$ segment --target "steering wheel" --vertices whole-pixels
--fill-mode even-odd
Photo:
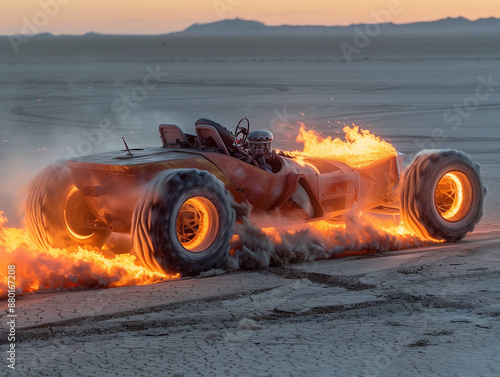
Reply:
[[[241,146],[243,146],[247,140],[249,132],[250,124],[249,120],[246,118],[242,118],[238,123],[235,130],[235,136],[236,140],[235,141],[236,145]],[[241,123],[246,119],[247,125],[246,127],[242,126],[241,127]]]

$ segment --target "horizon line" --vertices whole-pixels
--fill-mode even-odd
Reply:
[[[275,28],[287,26],[292,27],[314,27],[337,28],[346,28],[363,25],[375,25],[380,24],[400,26],[410,25],[422,23],[432,23],[447,20],[457,20],[462,19],[471,22],[476,22],[482,20],[496,20],[500,21],[500,18],[494,17],[480,17],[476,19],[473,19],[462,16],[456,17],[447,17],[438,19],[417,21],[402,23],[386,22],[388,23],[352,23],[348,25],[335,25],[313,24],[302,25],[298,24],[291,24],[269,25],[262,21],[237,17],[233,18],[228,18],[220,20],[203,22],[196,22],[181,30],[162,33],[130,33],[118,33],[98,32],[90,30],[81,34],[70,34],[62,33],[56,34],[50,31],[42,32],[35,34],[20,34],[16,33],[0,34],[0,36],[7,37],[13,35],[35,37],[33,36],[48,35],[56,37],[63,36],[72,36],[79,37],[91,34],[106,36],[166,36],[172,34],[178,34],[183,32],[193,26],[214,24],[226,21],[234,21],[238,20],[248,22],[256,22],[270,28]]]

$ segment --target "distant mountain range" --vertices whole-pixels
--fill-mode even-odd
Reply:
[[[229,19],[216,22],[201,24],[194,24],[183,31],[169,34],[173,35],[226,36],[279,35],[326,35],[340,33],[351,33],[357,28],[364,30],[368,27],[374,32],[377,24],[355,24],[347,26],[304,26],[292,25],[268,26],[260,22],[240,19],[235,19]],[[500,36],[500,19],[492,18],[485,18],[472,21],[462,17],[457,18],[448,18],[440,20],[427,22],[420,22],[405,24],[384,23],[378,25],[384,32],[423,33],[437,33],[441,32],[448,33],[471,32],[498,32]]]
[[[472,21],[462,17],[448,18],[435,21],[400,24],[389,23],[375,24],[354,24],[347,26],[312,26],[292,25],[269,26],[261,22],[236,18],[201,24],[196,23],[182,31],[162,34],[172,36],[303,36],[326,35],[352,33],[359,29],[370,32],[377,32],[377,27],[387,33],[429,34],[450,33],[496,33],[500,34],[500,19],[494,18],[484,18]],[[50,33],[42,33],[33,37],[41,38],[74,37],[74,35],[65,35],[55,36]],[[78,37],[87,38],[99,38],[107,36],[103,34],[90,32]]]

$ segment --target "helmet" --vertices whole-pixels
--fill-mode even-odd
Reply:
[[[253,155],[267,155],[272,154],[272,147],[273,135],[270,131],[266,130],[255,130],[248,133],[248,141],[250,150]]]

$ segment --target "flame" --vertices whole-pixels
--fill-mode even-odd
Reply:
[[[235,226],[236,235],[231,242],[231,251],[227,265],[231,268],[261,268],[271,266],[280,266],[293,263],[344,256],[401,249],[443,242],[429,238],[423,238],[409,231],[396,215],[392,215],[361,212],[354,207],[349,213],[344,214],[342,222],[331,223],[327,221],[305,222],[290,224],[276,216],[269,220],[269,215],[251,214],[250,218]],[[287,152],[302,166],[312,166],[307,158],[317,158],[340,161],[354,168],[363,169],[381,161],[396,157],[397,153],[394,146],[356,125],[344,127],[345,139],[327,137],[325,139],[313,131],[306,131],[305,126],[302,122],[296,141],[305,144],[302,151]],[[261,228],[257,224],[264,223],[277,224],[272,227]]]
[[[261,229],[275,244],[281,244],[285,242],[286,234],[305,232],[309,235],[309,240],[313,240],[320,241],[325,250],[337,247],[345,251],[360,251],[364,252],[373,251],[381,251],[399,249],[416,246],[427,241],[433,242],[436,240],[425,240],[417,237],[408,230],[406,228],[402,222],[395,222],[392,218],[385,216],[380,216],[369,214],[361,214],[355,215],[352,213],[347,216],[346,223],[332,223],[325,221],[312,222],[283,227],[270,227]],[[382,243],[387,246],[381,247]],[[372,245],[365,247],[361,245]]]
[[[271,227],[261,228],[254,224],[261,223],[260,216],[244,219],[243,224],[236,224],[236,235],[231,242],[231,252],[225,266],[230,269],[244,268],[249,269],[263,268],[271,266],[282,266],[292,263],[296,263],[356,255],[415,247],[436,242],[422,239],[408,231],[403,224],[395,221],[391,217],[368,214],[361,214],[353,212],[347,215],[345,223],[330,223],[326,221],[321,221],[291,225],[283,221],[280,225],[280,219],[276,218],[277,227]]]
[[[0,211],[0,298],[5,298],[7,294],[7,273],[9,265],[16,265],[16,292],[20,293],[51,289],[57,290],[66,289],[117,287],[131,285],[142,285],[160,282],[165,280],[179,278],[178,274],[170,276],[156,272],[150,272],[145,268],[136,264],[136,256],[129,254],[118,254],[112,258],[106,257],[101,249],[87,247],[80,247],[73,249],[58,249],[52,248],[47,251],[42,251],[37,248],[31,239],[27,230],[23,228],[6,227],[7,219]]]
[[[254,226],[249,218],[235,225],[235,235],[231,242],[231,252],[225,262],[227,268],[238,267],[254,268],[320,259],[365,252],[393,250],[416,246],[436,241],[422,239],[411,233],[400,223],[391,217],[366,214],[354,210],[345,215],[345,223],[331,223],[322,221],[264,228]],[[109,257],[99,248],[82,247],[41,251],[32,241],[27,230],[23,228],[6,227],[7,220],[0,210],[0,299],[7,296],[8,265],[16,265],[16,288],[18,293],[51,289],[55,290],[112,287],[150,284],[172,279],[179,278],[179,274],[170,276],[162,273],[150,271],[136,263],[136,256],[129,254],[121,254]],[[299,164],[313,166],[306,159],[313,157],[340,161],[354,168],[364,168],[384,159],[394,157],[398,154],[392,145],[358,126],[344,126],[345,139],[323,138],[313,131],[306,131],[305,126],[302,122],[296,141],[304,144],[303,150],[291,153]],[[214,208],[202,201],[194,200],[184,206],[177,230],[186,237],[183,244],[194,253],[212,239],[210,235],[213,229]],[[196,226],[200,227],[202,237],[196,239],[190,226],[193,218],[199,219]],[[448,186],[457,185],[455,179],[443,183],[443,194]],[[280,220],[272,223],[279,224]]]
[[[332,139],[331,137],[323,138],[312,130],[306,131],[304,123],[300,123],[301,125],[296,141],[304,144],[303,151],[295,151],[290,154],[298,158],[303,164],[303,158],[312,157],[337,160],[355,168],[363,168],[383,159],[397,156],[397,151],[391,144],[372,134],[367,130],[361,130],[359,126],[353,125],[353,127],[345,126],[343,130],[345,134],[345,141],[338,138]]]
[[[302,122],[296,141],[304,144],[302,151],[297,151],[290,153],[300,165],[305,166],[307,158],[317,158],[328,159],[342,162],[354,168],[362,169],[370,166],[382,160],[397,157],[397,152],[394,146],[366,130],[362,130],[358,125],[344,126],[345,140],[329,137],[324,138],[312,130],[307,131],[305,126]],[[414,245],[422,241],[441,242],[432,238],[419,238],[409,232],[402,222],[396,222],[391,216],[380,216],[358,212],[356,216],[354,212],[348,215],[347,224],[333,224],[323,221],[311,223],[306,226],[309,231],[322,238],[330,247],[336,243],[331,240],[345,239],[339,236],[343,231],[343,236],[347,236],[360,243],[370,242],[370,238],[379,238],[384,234],[395,239],[393,244],[401,243],[407,245]],[[273,233],[281,231],[275,229],[266,231],[271,237]],[[457,185],[456,180],[452,182]]]

